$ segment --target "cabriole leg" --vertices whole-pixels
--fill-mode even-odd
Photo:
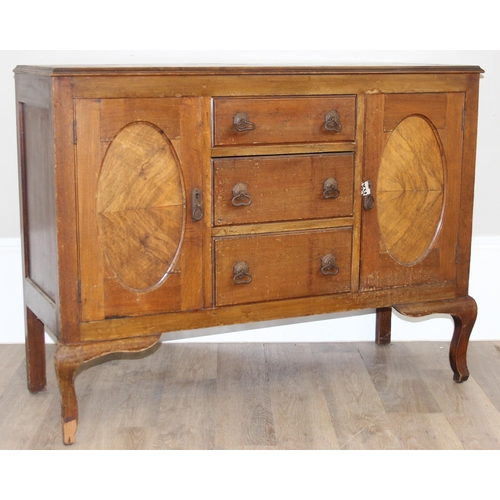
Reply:
[[[45,389],[46,385],[46,361],[45,340],[44,325],[30,309],[26,308],[25,340],[26,358],[27,382],[29,392],[36,393]]]
[[[477,303],[470,297],[462,302],[462,308],[458,308],[456,312],[452,314],[454,322],[454,332],[450,347],[450,351],[449,356],[450,360],[450,364],[454,372],[454,379],[458,384],[465,381],[469,378],[469,373],[466,362],[466,355],[470,336],[477,317]]]
[[[161,339],[159,335],[112,341],[92,342],[79,344],[59,345],[55,356],[55,367],[60,389],[63,436],[63,442],[68,445],[73,444],[76,440],[75,436],[78,424],[78,406],[75,388],[75,375],[79,367],[85,363],[108,354],[122,352],[138,352],[146,350],[156,344]]]
[[[477,306],[475,300],[469,296],[466,296],[454,299],[398,306],[393,307],[402,314],[413,317],[419,317],[432,314],[442,313],[451,315],[454,321],[454,331],[450,346],[449,357],[451,367],[454,373],[454,381],[458,383],[466,381],[469,376],[466,357],[469,339],[477,316]]]

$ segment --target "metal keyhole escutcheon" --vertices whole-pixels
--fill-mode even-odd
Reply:
[[[362,187],[361,192],[363,200],[363,206],[364,210],[371,210],[374,206],[375,203],[374,198],[372,194],[372,184],[370,180],[367,180],[362,183]]]
[[[203,218],[204,214],[202,203],[202,194],[200,188],[195,188],[192,192],[192,219],[195,221],[199,221]]]

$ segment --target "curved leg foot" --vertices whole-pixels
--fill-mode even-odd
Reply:
[[[449,357],[451,367],[454,373],[454,381],[458,383],[466,381],[469,376],[466,360],[467,349],[469,340],[477,315],[477,305],[473,298],[469,296],[465,296],[455,299],[450,299],[446,300],[397,306],[393,307],[402,314],[413,317],[419,317],[439,313],[450,314],[454,321],[454,331],[450,346]]]
[[[85,363],[108,354],[122,352],[138,352],[143,351],[155,345],[160,339],[159,335],[142,337],[121,340],[83,343],[81,344],[59,345],[55,355],[55,367],[60,389],[63,435],[63,443],[69,445],[74,443],[78,422],[78,406],[75,388],[75,374],[78,368]]]

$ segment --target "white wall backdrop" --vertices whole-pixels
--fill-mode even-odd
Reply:
[[[391,64],[451,64],[480,65],[485,71],[480,86],[480,102],[474,216],[471,292],[479,304],[479,315],[474,334],[475,339],[500,339],[500,324],[493,315],[499,307],[498,293],[500,246],[500,212],[497,192],[500,185],[500,101],[497,96],[500,85],[500,51],[490,50],[403,50],[357,51],[299,50],[185,50],[173,51],[145,50],[139,51],[83,50],[0,50],[0,146],[1,156],[0,179],[0,314],[3,320],[0,332],[0,342],[23,342],[23,316],[19,232],[17,157],[15,126],[15,106],[13,68],[20,64],[134,64],[169,65],[203,64],[296,65]],[[196,339],[211,341],[271,341],[372,340],[374,335],[374,313],[369,312],[359,315],[343,315],[323,317],[309,323],[298,321],[277,322],[219,329],[219,335]],[[393,328],[395,340],[451,339],[452,322],[448,317],[439,317],[428,320],[424,327],[421,320],[404,320],[396,317]],[[213,329],[200,332],[200,334],[213,333]]]

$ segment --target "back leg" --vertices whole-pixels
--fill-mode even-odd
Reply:
[[[44,325],[32,311],[26,307],[25,344],[26,356],[27,381],[29,392],[36,393],[45,389],[46,385],[46,361],[45,340]]]
[[[379,345],[385,345],[391,343],[391,331],[392,307],[385,307],[383,308],[378,308],[376,311],[376,338],[375,342]]]

